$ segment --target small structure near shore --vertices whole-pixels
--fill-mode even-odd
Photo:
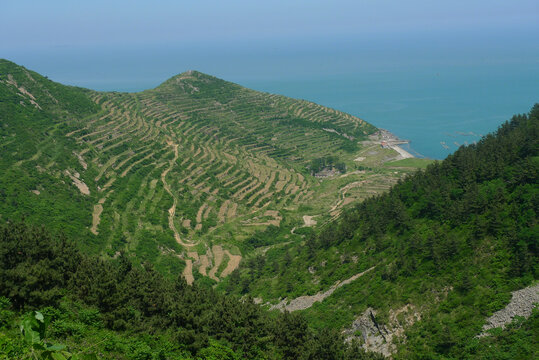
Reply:
[[[387,149],[392,149],[398,152],[400,159],[413,158],[414,156],[400,147],[399,145],[408,144],[411,142],[408,140],[404,140],[399,138],[395,135],[388,131],[384,129],[381,129],[370,136],[370,140],[374,143],[379,143],[382,148]]]

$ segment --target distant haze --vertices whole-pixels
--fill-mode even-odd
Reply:
[[[183,44],[191,42],[253,40],[338,38],[361,36],[395,35],[400,36],[417,33],[464,32],[471,36],[477,31],[503,30],[509,32],[523,30],[538,33],[539,2],[532,0],[483,0],[451,1],[411,0],[407,1],[387,0],[289,0],[285,1],[223,0],[164,0],[151,2],[136,0],[102,0],[86,1],[60,0],[2,0],[0,7],[2,18],[0,33],[10,36],[3,36],[1,48],[26,48],[40,46],[112,45]]]
[[[191,68],[257,89],[310,100],[346,111],[412,140],[412,148],[425,157],[443,158],[460,144],[474,142],[479,137],[457,133],[483,134],[493,130],[513,113],[527,111],[539,98],[539,1],[533,1],[395,1],[253,1],[95,1],[91,2],[57,1],[2,0],[0,4],[1,22],[0,58],[6,58],[41,73],[58,82],[100,90],[139,91],[157,86],[171,76]]]
[[[140,89],[153,86],[173,75],[188,69],[196,69],[235,81],[284,78],[310,78],[315,74],[335,75],[367,70],[372,71],[443,64],[459,65],[484,62],[539,63],[539,2],[532,0],[477,0],[440,2],[428,0],[393,1],[383,0],[304,0],[270,1],[236,0],[226,1],[210,0],[184,1],[96,0],[89,2],[66,0],[2,0],[0,5],[1,23],[0,58],[7,58],[44,73],[58,81],[92,87],[92,82],[107,78],[112,89],[125,90],[127,78],[133,82],[129,89]],[[239,57],[242,65],[237,67]]]

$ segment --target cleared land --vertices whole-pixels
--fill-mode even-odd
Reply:
[[[154,89],[137,93],[81,91],[80,96],[91,102],[95,109],[84,116],[70,115],[47,131],[49,135],[32,147],[11,166],[15,169],[34,168],[38,175],[49,173],[70,198],[87,205],[79,207],[90,240],[112,255],[119,251],[149,254],[160,253],[185,263],[184,276],[193,282],[193,267],[203,276],[219,281],[231,273],[246,255],[244,241],[271,226],[282,228],[281,234],[289,234],[292,227],[317,226],[339,215],[344,207],[385,190],[412,169],[404,164],[387,162],[400,156],[392,149],[380,149],[380,144],[368,136],[377,130],[359,118],[309,102],[255,91],[194,71],[176,76]],[[45,86],[23,77],[9,76],[7,86],[39,111],[45,111],[45,98],[38,95]],[[325,178],[316,178],[310,171],[311,162],[333,155],[348,168],[347,173]],[[28,193],[39,199],[47,199],[41,188],[29,181]],[[62,142],[64,148],[56,146],[55,142]],[[358,165],[370,168],[359,171]]]

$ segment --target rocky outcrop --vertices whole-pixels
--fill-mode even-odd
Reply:
[[[379,352],[385,356],[389,356],[395,351],[394,346],[391,342],[392,336],[385,325],[378,324],[375,317],[376,312],[373,308],[369,308],[353,322],[351,328],[345,331],[347,341],[351,341],[354,339],[358,339],[363,343],[362,345],[365,350]]]
[[[285,311],[285,310],[290,312],[300,310],[304,310],[311,307],[315,302],[322,302],[326,298],[330,296],[333,292],[339,288],[352,282],[365,274],[370,271],[374,269],[374,267],[372,267],[343,281],[339,281],[337,282],[325,292],[318,292],[317,294],[310,296],[301,296],[297,298],[293,299],[289,301],[285,298],[277,304],[271,306],[270,309],[271,310],[279,309],[281,311]]]
[[[513,292],[511,301],[503,310],[498,311],[488,318],[486,323],[483,327],[483,331],[478,337],[488,336],[487,330],[500,327],[503,328],[508,324],[517,316],[528,318],[532,313],[533,309],[539,302],[539,284],[538,284]]]
[[[380,324],[376,319],[376,310],[369,307],[352,323],[351,327],[347,329],[343,332],[346,337],[346,341],[350,342],[354,340],[359,340],[365,350],[379,353],[387,357],[391,356],[396,350],[395,340],[404,338],[404,334],[405,328],[420,320],[421,316],[413,305],[408,304],[402,308],[395,310],[390,310],[388,324]]]

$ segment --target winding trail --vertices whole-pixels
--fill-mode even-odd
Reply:
[[[177,203],[177,198],[173,194],[169,185],[166,181],[166,176],[170,171],[173,167],[175,163],[178,158],[178,144],[173,144],[171,141],[167,140],[167,144],[174,147],[174,157],[169,163],[169,167],[162,172],[161,176],[161,180],[163,184],[165,190],[173,199],[173,203],[172,207],[168,210],[169,216],[169,228],[173,231],[176,242],[182,246],[187,247],[192,247],[197,244],[191,243],[186,243],[181,240],[179,233],[176,228],[174,224],[174,219]],[[192,285],[194,281],[194,277],[192,272],[193,264],[193,259],[185,259],[186,266],[182,274],[189,285]],[[198,253],[195,252],[196,257],[198,261]],[[194,252],[188,252],[189,256]]]
[[[346,205],[351,201],[350,198],[347,198],[346,195],[349,190],[356,187],[360,187],[366,184],[365,180],[358,181],[352,182],[339,189],[339,198],[334,206],[328,211],[332,217],[332,218],[336,218],[340,213],[342,207]]]
[[[197,244],[183,242],[180,237],[179,233],[176,228],[174,224],[174,219],[177,203],[177,198],[173,194],[169,185],[166,181],[166,176],[171,169],[173,168],[174,164],[178,158],[178,144],[174,144],[168,140],[167,142],[168,145],[173,146],[174,150],[174,158],[169,162],[169,166],[161,175],[161,180],[163,184],[165,190],[173,199],[173,203],[172,207],[168,210],[169,216],[169,228],[173,231],[176,242],[181,245],[185,247],[192,247]]]
[[[214,245],[212,248],[212,251],[214,255],[214,265],[212,269],[210,271],[208,275],[210,278],[216,281],[219,281],[219,278],[217,278],[216,273],[223,259],[224,252],[223,251],[222,247],[218,245]]]
[[[223,278],[227,276],[234,271],[238,267],[242,257],[241,255],[233,255],[228,251],[230,250],[225,250],[225,254],[229,257],[229,260],[226,267],[221,274],[221,278]]]
[[[186,262],[186,266],[183,272],[183,275],[186,281],[189,285],[192,285],[194,281],[194,278],[192,272],[192,266],[193,264],[191,259],[186,259],[185,262]]]

